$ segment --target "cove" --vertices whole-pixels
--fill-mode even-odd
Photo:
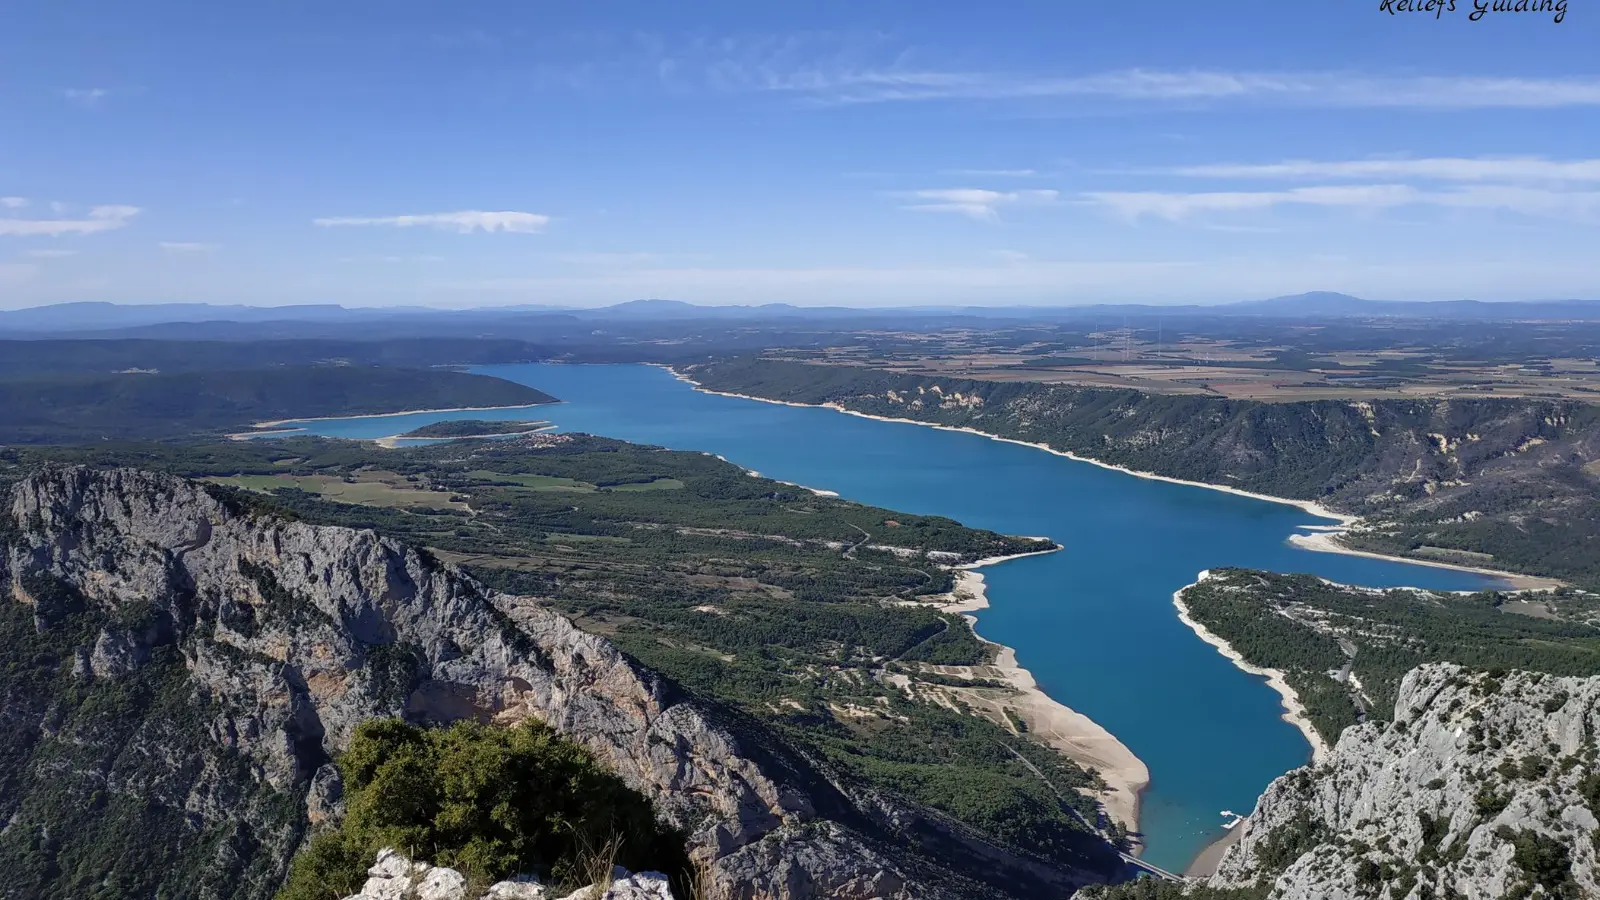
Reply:
[[[1281,720],[1280,700],[1263,679],[1238,670],[1178,620],[1171,596],[1204,569],[1231,566],[1310,573],[1348,584],[1466,590],[1495,586],[1493,579],[1465,572],[1294,548],[1285,540],[1301,526],[1333,524],[1293,506],[1128,475],[986,437],[698,392],[659,367],[522,363],[473,369],[550,392],[564,403],[513,410],[442,413],[288,423],[319,435],[367,439],[394,435],[433,421],[453,419],[550,420],[562,429],[718,455],[770,477],[837,492],[844,498],[920,514],[940,515],[1003,533],[1049,537],[1065,547],[1061,552],[1019,559],[984,569],[991,608],[978,613],[980,634],[1012,648],[1050,696],[1098,721],[1146,763],[1152,776],[1140,809],[1148,861],[1179,872],[1206,844],[1222,834],[1223,810],[1248,813],[1270,780],[1308,761],[1310,748],[1297,730]]]

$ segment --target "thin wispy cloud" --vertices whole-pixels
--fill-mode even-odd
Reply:
[[[31,202],[26,198],[18,196],[5,196],[0,198],[0,208],[11,209],[20,209],[28,207]]]
[[[158,244],[162,250],[173,253],[190,254],[210,253],[220,249],[220,245],[215,243],[163,241]]]
[[[1514,108],[1539,109],[1600,105],[1600,78],[1589,76],[1547,77],[1492,77],[1461,75],[1389,77],[1340,72],[1232,72],[1216,70],[1165,70],[1141,68],[1068,76],[980,71],[951,71],[888,68],[859,70],[810,70],[765,78],[762,89],[802,95],[818,102],[833,104],[1031,100],[1101,100],[1148,104],[1233,102],[1305,107],[1460,109]]]
[[[1530,216],[1564,218],[1588,218],[1600,213],[1600,191],[1565,191],[1502,185],[1471,186],[1452,190],[1429,191],[1403,184],[1370,184],[1303,187],[1277,191],[1173,192],[1088,192],[1081,197],[1131,221],[1148,217],[1177,222],[1208,213],[1232,213],[1265,210],[1280,206],[1330,207],[1372,211],[1411,206],[1507,211]]]
[[[1056,201],[1059,195],[1055,190],[998,191],[983,189],[961,188],[957,189],[926,189],[897,194],[903,199],[913,201],[902,206],[905,210],[935,213],[953,213],[986,222],[998,222],[1001,207],[1046,204]]]
[[[319,227],[390,227],[401,228],[424,227],[457,232],[465,234],[481,231],[488,232],[541,233],[552,219],[546,215],[516,211],[488,211],[466,210],[454,212],[373,217],[328,217],[312,220]]]
[[[1600,105],[1600,76],[1584,73],[1529,76],[1436,72],[1315,69],[1275,71],[1139,66],[1104,71],[1070,72],[955,66],[875,30],[705,37],[682,40],[654,33],[596,40],[579,48],[582,58],[541,74],[537,81],[555,88],[589,90],[646,83],[679,95],[698,92],[786,94],[819,105],[894,103],[1036,101],[1105,102],[1127,105],[1253,104],[1272,107],[1433,109],[1549,109]]]
[[[81,107],[90,108],[98,106],[104,98],[108,96],[110,91],[104,88],[95,87],[91,88],[70,88],[63,91],[64,97],[70,102]]]
[[[1156,170],[1160,174],[1223,179],[1262,179],[1393,178],[1472,182],[1500,181],[1513,182],[1600,182],[1600,159],[1555,160],[1534,156],[1489,158],[1440,157],[1407,159],[1396,158],[1332,161],[1294,160],[1261,164],[1208,164]]]
[[[119,229],[129,224],[141,211],[138,207],[123,205],[104,205],[91,207],[86,217],[73,219],[60,218],[50,219],[0,218],[0,236],[47,236],[56,237],[75,234],[91,234]]]

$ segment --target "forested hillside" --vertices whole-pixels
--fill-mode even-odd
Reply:
[[[1391,720],[1399,687],[1407,672],[1424,663],[1449,662],[1479,670],[1520,670],[1558,675],[1588,676],[1600,671],[1600,599],[1577,590],[1509,595],[1492,591],[1466,595],[1408,589],[1379,590],[1333,584],[1313,577],[1223,568],[1184,590],[1181,596],[1190,617],[1227,642],[1252,665],[1281,670],[1306,707],[1313,725],[1331,746],[1345,727],[1365,719]]]
[[[692,365],[683,371],[709,389],[793,402],[836,405],[864,413],[972,428],[1139,470],[1296,499],[1314,500],[1364,519],[1344,539],[1355,547],[1548,575],[1600,586],[1600,408],[1585,403],[1534,399],[1321,401],[1272,403],[1039,384],[935,378],[850,366],[826,366],[775,360],[741,359]]]
[[[250,337],[231,340],[175,340],[143,338],[0,340],[0,378],[28,378],[44,374],[103,375],[133,369],[164,372],[217,371],[280,366],[345,365],[424,367],[525,361],[544,357],[550,349],[518,340],[416,336],[385,340],[261,339],[260,326],[233,325]]]
[[[241,430],[263,420],[383,413],[420,409],[527,405],[552,402],[556,399],[533,388],[500,379],[448,370],[329,365],[325,366],[281,366],[220,371],[132,372],[98,375],[64,375],[0,381],[0,444],[60,444],[123,440],[191,438]]]

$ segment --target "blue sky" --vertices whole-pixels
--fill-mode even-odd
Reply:
[[[701,302],[865,305],[1226,301],[1321,289],[1401,299],[1600,297],[1600,7],[1575,3],[1570,13],[1493,11],[1472,22],[1473,0],[1442,13],[1386,12],[1377,0],[1314,0],[1310,3],[1058,2],[453,2],[93,3],[55,0],[11,3],[0,16],[0,308],[64,301],[590,306],[652,296]]]

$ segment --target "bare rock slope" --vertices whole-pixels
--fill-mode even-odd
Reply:
[[[795,753],[730,713],[691,701],[609,645],[529,599],[497,595],[427,555],[369,531],[304,524],[258,513],[186,480],[130,469],[58,468],[15,484],[0,511],[0,582],[9,630],[31,646],[2,684],[6,733],[0,737],[0,812],[10,823],[0,837],[0,858],[30,872],[16,896],[64,896],[65,885],[126,881],[130,897],[148,891],[171,897],[270,897],[308,826],[339,815],[337,775],[329,763],[363,719],[386,715],[439,723],[468,719],[505,723],[537,718],[586,747],[654,802],[658,815],[685,832],[716,898],[896,898],[1069,892],[1090,877],[1015,856],[925,812],[841,791]],[[84,804],[102,804],[94,818],[73,819]]]
[[[1600,768],[1596,733],[1600,730],[1600,678],[1563,678],[1523,672],[1482,673],[1443,663],[1415,668],[1403,681],[1393,723],[1383,727],[1369,723],[1346,729],[1326,764],[1297,770],[1273,782],[1206,886],[1215,889],[1259,888],[1274,900],[1337,900],[1390,895],[1397,900],[1433,898],[1600,897],[1600,820]]]

